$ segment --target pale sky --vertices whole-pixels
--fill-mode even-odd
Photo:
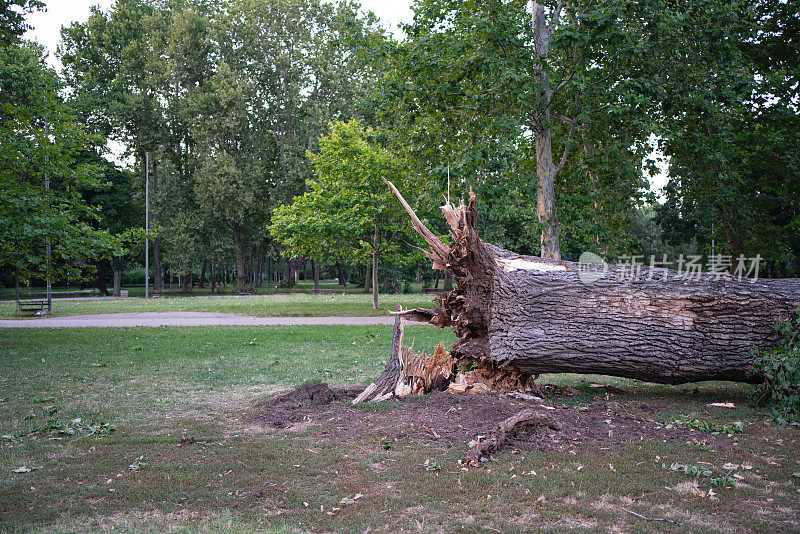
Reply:
[[[90,11],[90,6],[98,5],[102,10],[106,10],[113,4],[115,0],[45,0],[47,5],[47,11],[43,13],[35,13],[28,17],[28,22],[35,28],[25,34],[26,39],[34,40],[45,46],[50,53],[48,60],[59,72],[61,66],[55,57],[56,48],[60,40],[60,29],[62,25],[68,25],[75,21],[87,21]],[[413,0],[361,0],[363,8],[371,11],[380,18],[386,28],[398,36],[397,24],[411,21],[413,15],[410,7]],[[662,161],[660,165],[662,171],[656,176],[650,178],[651,189],[658,192],[667,182],[666,169],[666,162]],[[655,150],[650,157],[657,157],[661,155]]]

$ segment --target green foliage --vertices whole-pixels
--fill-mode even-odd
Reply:
[[[25,22],[25,16],[32,12],[44,9],[45,5],[42,0],[0,0],[0,46],[10,44],[27,30],[32,27]]]
[[[292,204],[283,205],[275,211],[270,229],[271,234],[286,247],[290,255],[317,258],[330,261],[343,260],[351,263],[369,264],[373,251],[382,256],[396,252],[398,236],[404,222],[398,203],[382,178],[390,179],[407,194],[411,185],[405,178],[400,164],[394,156],[378,142],[376,132],[354,120],[349,122],[335,122],[330,125],[330,134],[320,139],[320,153],[308,153],[316,169],[316,179],[309,181],[310,191],[295,199]]]
[[[732,488],[736,486],[736,478],[729,476],[721,476],[719,477],[712,477],[710,480],[711,485],[718,487],[722,489],[728,488]]]
[[[424,465],[426,471],[431,472],[439,471],[443,468],[440,462],[431,460],[432,459],[426,459],[423,465]]]
[[[274,209],[306,191],[313,169],[306,152],[314,148],[330,120],[373,116],[371,101],[377,77],[369,51],[384,39],[376,19],[349,2],[234,0],[212,3],[203,0],[159,1],[117,0],[108,11],[93,10],[88,21],[63,28],[60,52],[68,84],[74,88],[71,99],[93,130],[121,141],[136,159],[139,173],[143,175],[145,151],[151,154],[151,215],[162,230],[153,255],[163,255],[175,272],[190,273],[196,263],[208,258],[217,265],[237,261],[238,282],[243,284],[247,250],[268,250],[274,247],[266,229]]]
[[[687,55],[699,59],[688,63],[675,53],[675,45],[656,45],[653,51],[663,72],[669,71],[671,75],[663,86],[662,148],[671,159],[669,184],[666,188],[666,203],[658,208],[658,221],[664,226],[666,241],[672,246],[685,247],[694,241],[700,246],[700,253],[709,253],[712,241],[716,241],[717,253],[751,256],[760,254],[765,260],[784,263],[800,256],[798,233],[800,226],[800,175],[797,171],[800,160],[800,115],[797,109],[797,75],[800,64],[797,53],[787,54],[789,48],[796,50],[800,37],[797,11],[780,3],[743,1],[695,3],[688,2],[658,23],[658,33],[669,36],[682,27],[684,33],[695,37],[682,45]],[[665,39],[664,44],[671,43],[676,36]]]
[[[696,478],[701,476],[705,477],[709,477],[714,473],[706,467],[701,467],[694,465],[690,465],[675,463],[670,466],[670,470],[675,471],[681,471],[688,475],[689,477]]]
[[[744,424],[740,421],[731,422],[721,425],[701,420],[697,418],[685,418],[671,421],[665,425],[665,428],[673,428],[677,427],[690,429],[713,434],[726,434],[730,435],[744,431]]]
[[[757,354],[757,358],[753,372],[755,376],[763,378],[763,382],[754,387],[753,397],[759,404],[770,408],[776,421],[783,425],[788,424],[800,426],[800,327],[796,317],[775,326],[780,336],[778,345],[775,349]],[[800,318],[800,309],[795,315]]]
[[[141,469],[143,467],[147,465],[144,455],[141,455],[135,459],[133,463],[128,466],[128,469],[132,471]]]
[[[74,436],[80,434],[89,436],[110,434],[117,430],[116,425],[102,420],[92,420],[86,423],[81,417],[65,420],[57,417],[58,407],[54,405],[44,408],[40,414],[30,410],[23,419],[32,422],[27,435],[39,437],[51,436],[60,437]],[[2,436],[13,441],[20,439],[12,435]]]
[[[61,84],[55,72],[45,65],[42,48],[26,41],[0,47],[0,199],[0,265],[13,272],[23,281],[32,278],[58,277],[69,271],[73,279],[79,278],[83,269],[85,275],[92,262],[122,253],[122,244],[105,229],[98,227],[99,209],[87,204],[81,193],[88,189],[102,190],[107,187],[96,164],[82,156],[87,151],[92,151],[100,139],[88,134],[78,119],[60,97]],[[49,262],[44,248],[47,242],[51,243],[52,255]]]

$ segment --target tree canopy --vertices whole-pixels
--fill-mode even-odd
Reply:
[[[393,277],[410,278],[424,265],[380,176],[389,174],[435,231],[446,233],[436,207],[473,189],[481,202],[478,230],[489,240],[522,253],[574,260],[586,250],[611,259],[662,253],[720,253],[732,257],[762,255],[774,276],[800,272],[800,150],[798,14],[792,3],[764,0],[598,1],[416,0],[402,38],[386,34],[377,18],[354,1],[248,0],[116,0],[108,10],[93,8],[88,20],[64,27],[58,53],[65,69],[59,74],[45,66],[41,48],[21,40],[26,14],[45,6],[38,0],[9,0],[0,15],[3,221],[2,262],[25,279],[67,272],[97,277],[139,262],[144,178],[150,175],[154,289],[162,292],[167,272],[180,275],[188,292],[200,267],[234,271],[237,291],[247,291],[281,253],[296,266],[310,258],[318,266],[337,266],[339,278],[373,278],[373,288],[394,286]],[[659,201],[647,182],[655,173],[654,145],[669,159],[669,181]],[[104,143],[121,144],[125,169],[102,159]],[[47,265],[40,249],[50,240],[54,259]]]

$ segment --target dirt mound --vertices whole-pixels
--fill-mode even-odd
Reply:
[[[501,422],[524,409],[540,412],[559,422],[561,430],[555,430],[545,425],[525,428],[508,441],[508,445],[516,448],[534,450],[563,450],[589,444],[605,447],[643,440],[670,442],[692,441],[725,447],[727,442],[724,437],[678,428],[666,429],[664,425],[651,419],[633,415],[625,405],[615,402],[595,402],[579,407],[515,399],[506,395],[485,394],[477,395],[436,392],[423,397],[415,396],[392,400],[379,406],[361,405],[354,407],[350,401],[360,390],[353,388],[332,390],[325,384],[315,384],[259,404],[251,420],[272,428],[286,429],[299,422],[314,423],[311,433],[321,438],[338,439],[367,432],[391,439],[416,439],[439,442],[445,447],[460,446],[491,434]]]
[[[296,422],[303,420],[309,420],[308,414],[316,407],[326,406],[337,400],[341,401],[354,398],[362,388],[342,388],[335,391],[330,388],[327,383],[316,383],[308,385],[258,404],[256,407],[259,411],[254,420],[276,428],[284,428]]]

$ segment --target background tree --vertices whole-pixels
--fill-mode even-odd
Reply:
[[[209,83],[207,92],[197,106],[198,118],[196,128],[200,166],[194,188],[199,208],[231,235],[236,261],[236,291],[244,291],[246,279],[244,250],[245,240],[254,228],[259,228],[258,219],[266,214],[259,212],[259,200],[264,194],[263,170],[259,166],[259,156],[262,152],[258,142],[258,137],[251,127],[253,120],[248,110],[246,94],[250,89],[235,77],[228,65],[223,62]]]
[[[31,27],[25,21],[26,15],[36,11],[43,10],[45,6],[43,1],[39,0],[0,0],[0,45],[5,46],[13,44]]]
[[[797,47],[800,14],[778,2],[709,2],[700,7],[690,3],[660,22],[659,31],[666,36],[676,27],[685,27],[693,39],[684,39],[682,53],[676,56],[673,45],[658,49],[663,67],[672,73],[662,109],[665,153],[671,157],[670,180],[665,204],[658,209],[658,220],[664,227],[669,243],[673,245],[695,241],[704,253],[710,252],[712,240],[717,242],[716,253],[730,256],[731,269],[736,269],[738,255],[750,257],[759,254],[785,276],[792,268],[797,274],[799,205],[800,181],[797,172],[800,156],[798,129],[800,118],[796,104],[798,63]]]
[[[355,263],[363,263],[367,258],[371,259],[373,307],[378,310],[378,267],[380,258],[395,252],[403,220],[392,200],[392,194],[381,178],[397,180],[404,189],[410,185],[396,159],[375,138],[375,131],[354,120],[346,123],[332,122],[330,134],[320,139],[320,151],[309,155],[315,166],[317,178],[309,181],[310,190],[289,205],[284,205],[276,210],[271,228],[272,235],[296,254],[325,258],[350,256]]]
[[[533,12],[527,10],[527,2],[428,0],[416,4],[414,22],[407,29],[409,36],[392,54],[393,72],[388,85],[386,117],[397,134],[397,146],[405,146],[422,173],[440,177],[447,162],[459,181],[481,190],[491,220],[518,220],[505,235],[496,223],[497,236],[547,257],[561,257],[557,206],[571,226],[566,237],[571,252],[587,245],[613,253],[625,248],[624,229],[641,200],[646,185],[640,165],[647,137],[646,111],[636,86],[642,79],[636,55],[641,43],[635,18],[643,14],[624,2],[533,4]],[[600,235],[601,218],[616,221],[614,233]],[[618,169],[624,167],[609,179],[599,174],[600,166]],[[577,232],[579,226],[594,218],[594,228]],[[530,234],[540,233],[539,244],[531,243]]]
[[[97,227],[98,210],[86,203],[78,191],[87,188],[101,189],[105,187],[94,164],[77,159],[84,150],[93,150],[99,140],[89,135],[59,95],[61,84],[55,72],[47,66],[40,45],[13,39],[10,44],[0,45],[0,199],[0,264],[14,272],[16,280],[55,278],[65,276],[67,272],[75,279],[90,276],[93,262],[123,253],[119,240],[113,238],[106,229]],[[50,256],[45,253],[48,242],[53,250]]]

